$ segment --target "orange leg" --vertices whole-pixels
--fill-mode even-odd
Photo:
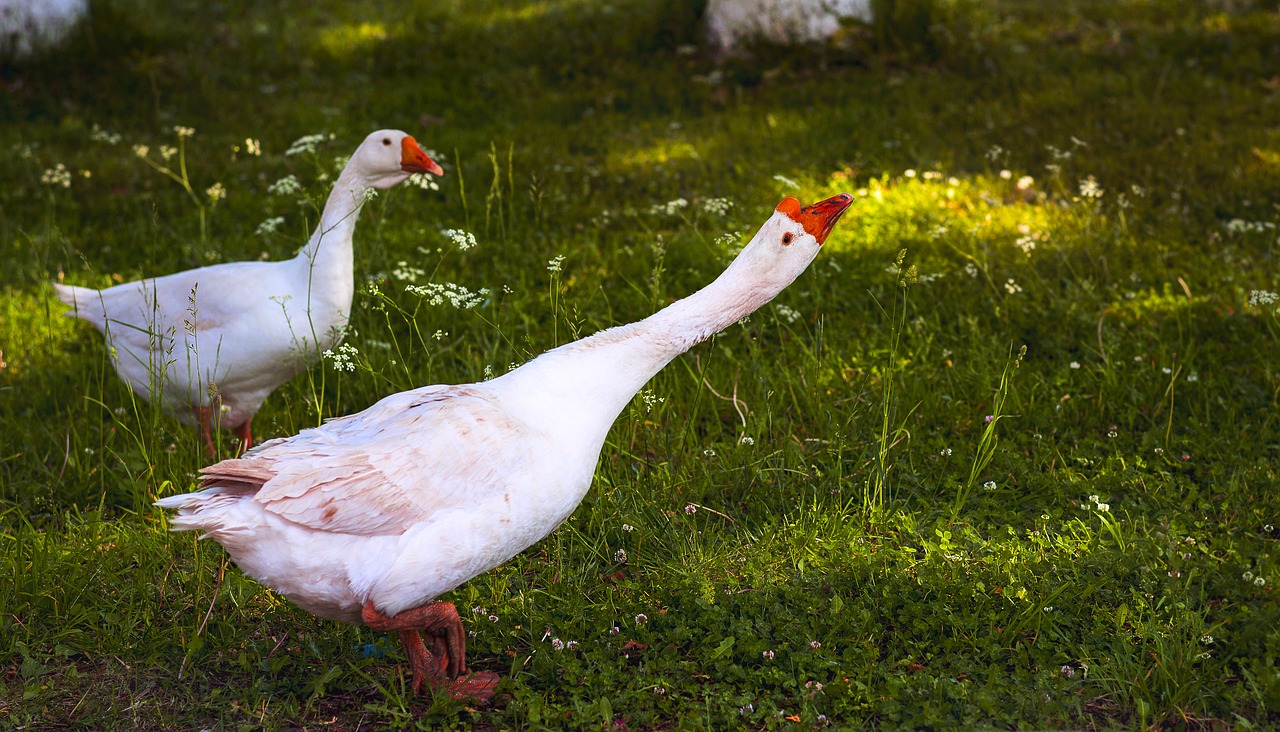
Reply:
[[[416,694],[425,686],[445,689],[456,699],[472,699],[484,704],[491,699],[499,679],[496,673],[488,671],[468,672],[465,663],[465,633],[454,604],[446,602],[437,602],[403,611],[394,616],[387,616],[376,609],[371,601],[366,601],[362,610],[362,620],[372,629],[385,632],[397,632],[403,644],[413,670],[413,689]],[[432,650],[428,651],[420,632],[424,632],[431,638]]]
[[[212,424],[213,408],[205,406],[195,406],[193,409],[200,432],[204,439],[208,458],[212,460],[217,454],[212,435],[214,430]]]
[[[235,428],[235,433],[242,443],[242,451],[246,451],[252,447],[253,443],[250,427],[252,415],[242,424]]]

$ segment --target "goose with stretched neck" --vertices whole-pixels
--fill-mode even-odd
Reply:
[[[203,468],[200,491],[161,499],[156,505],[177,511],[172,530],[198,530],[223,545],[244,572],[316,615],[399,633],[413,670],[415,691],[427,686],[486,701],[499,679],[491,672],[467,672],[464,633],[456,608],[435,598],[503,562],[546,536],[573,512],[587,492],[609,427],[631,398],[672,359],[769,302],[806,269],[853,198],[842,194],[805,208],[792,198],[784,200],[747,246],[712,284],[639,322],[609,329],[553,350],[500,377],[479,384],[429,386],[391,395],[364,411],[262,445],[240,457]]]
[[[249,423],[270,392],[320,359],[322,353],[340,343],[349,316],[353,293],[353,235],[356,221],[371,189],[389,189],[419,172],[440,176],[443,172],[407,133],[396,130],[375,131],[361,143],[335,183],[313,236],[293,259],[273,262],[236,262],[200,268],[98,290],[55,283],[56,296],[74,309],[66,314],[86,320],[104,334],[118,376],[147,400],[157,399],[184,423],[198,422],[211,458],[215,453],[212,434],[216,424],[234,431],[247,449],[253,443]]]

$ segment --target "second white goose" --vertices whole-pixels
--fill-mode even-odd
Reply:
[[[322,352],[338,344],[347,325],[353,294],[353,232],[368,189],[389,189],[417,173],[443,174],[441,168],[425,154],[413,138],[400,130],[380,130],[367,136],[338,177],[313,235],[296,257],[284,261],[226,263],[120,285],[101,290],[55,284],[56,296],[74,309],[66,314],[86,320],[104,334],[117,373],[136,393],[149,400],[160,395],[164,407],[184,422],[198,422],[211,458],[215,452],[211,433],[218,425],[234,430],[247,449],[253,442],[249,423],[270,392],[320,359]]]

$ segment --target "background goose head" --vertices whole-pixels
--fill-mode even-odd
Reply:
[[[437,176],[443,175],[443,171],[421,148],[413,137],[402,131],[389,129],[374,132],[367,136],[354,153],[348,168],[363,177],[369,186],[379,189],[387,189],[399,184],[415,173],[427,173]]]

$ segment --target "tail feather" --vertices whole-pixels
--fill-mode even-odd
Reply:
[[[92,288],[73,286],[55,283],[53,286],[58,299],[73,309],[63,314],[67,316],[77,317],[94,322],[101,320],[100,314],[103,308],[101,292]]]

